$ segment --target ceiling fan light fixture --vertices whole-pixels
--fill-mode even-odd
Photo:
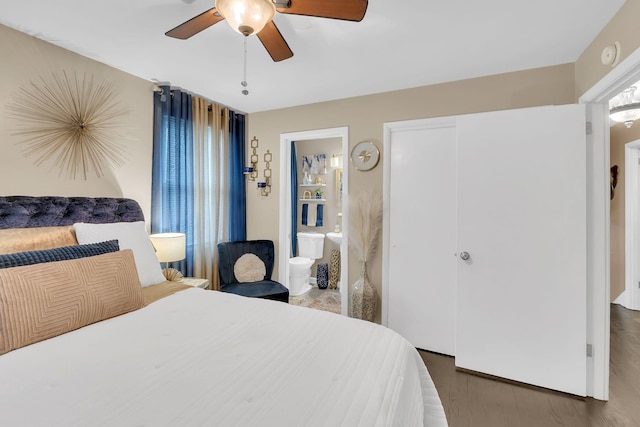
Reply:
[[[273,19],[276,9],[272,0],[215,0],[215,7],[234,30],[241,34],[247,36],[258,33]]]

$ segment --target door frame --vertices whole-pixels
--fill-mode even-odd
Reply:
[[[640,282],[640,197],[637,192],[640,191],[640,140],[636,140],[625,144],[625,224],[625,289],[623,293],[615,302],[620,304],[629,309],[636,310],[640,310],[640,290],[636,284]]]
[[[333,138],[341,138],[343,159],[349,159],[349,127],[337,127],[324,129],[286,133],[280,134],[280,181],[281,185],[279,209],[280,214],[279,223],[279,281],[289,287],[289,259],[291,251],[291,194],[292,190],[291,173],[291,141],[300,141]],[[341,258],[340,282],[341,306],[341,313],[346,316],[348,307],[348,293],[346,289],[348,285],[348,245],[349,203],[348,190],[349,162],[345,160],[343,164],[342,180],[343,184],[342,201],[342,240],[340,248]]]
[[[588,135],[588,162],[587,175],[589,188],[588,201],[588,262],[591,267],[588,272],[588,329],[587,333],[588,343],[592,345],[592,357],[588,359],[588,394],[599,400],[609,400],[610,316],[610,156],[608,101],[640,76],[640,47],[632,53],[579,98],[578,102],[592,105],[587,110],[591,115],[590,120],[599,126],[593,126],[593,134]]]

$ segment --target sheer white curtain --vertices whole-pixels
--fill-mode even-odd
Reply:
[[[192,95],[193,112],[194,158],[194,277],[207,278],[215,290],[219,290],[219,282],[217,260],[217,242],[227,241],[228,219],[224,206],[228,185],[226,176],[228,176],[227,165],[224,159],[229,155],[225,135],[225,122],[226,112],[222,107],[216,104],[210,104],[207,100]]]

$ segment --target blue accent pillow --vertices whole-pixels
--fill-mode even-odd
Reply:
[[[59,261],[76,259],[100,255],[112,252],[116,252],[120,250],[118,240],[110,240],[104,242],[80,245],[67,246],[58,248],[43,250],[22,252],[0,255],[0,268],[6,268],[37,264],[42,263]]]

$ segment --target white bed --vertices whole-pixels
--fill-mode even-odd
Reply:
[[[275,301],[249,298],[170,283],[145,285],[145,281],[156,282],[160,269],[147,236],[138,204],[128,199],[107,199],[13,196],[0,198],[0,255],[0,303],[0,426],[151,426],[230,426],[247,427],[354,426],[447,427],[444,411],[433,383],[417,351],[400,335],[382,326],[334,314]],[[104,232],[103,223],[114,223],[93,243],[82,244],[77,222],[95,218],[101,222],[91,230]],[[150,251],[152,260],[144,263],[142,245]],[[28,264],[8,264],[27,257]]]
[[[399,335],[381,326],[311,309],[198,289],[189,289],[155,302],[142,309],[10,352],[0,357],[0,417],[6,426],[390,426],[446,426],[446,419],[435,388],[417,351]]]

